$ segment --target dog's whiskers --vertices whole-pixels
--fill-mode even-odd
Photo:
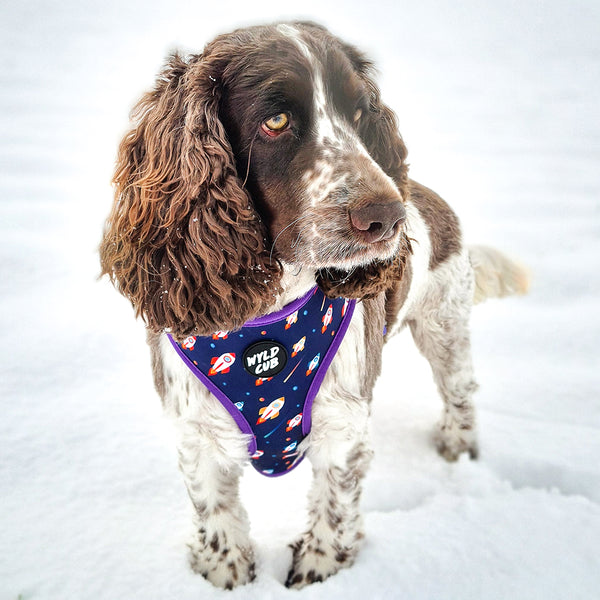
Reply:
[[[288,229],[303,219],[307,218],[307,215],[302,215],[290,223],[283,229],[279,232],[272,243],[270,252],[269,257],[269,262],[272,263],[272,256],[277,242],[281,235]],[[298,237],[301,235],[299,233]]]
[[[251,160],[253,146],[255,141],[258,134],[258,132],[257,132],[252,139],[249,145],[249,152],[248,157],[246,174],[244,180],[241,187],[245,188],[249,175]]]

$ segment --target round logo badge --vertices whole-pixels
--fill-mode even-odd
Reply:
[[[242,360],[244,368],[248,373],[258,378],[265,378],[272,377],[280,372],[284,369],[287,362],[287,353],[285,347],[281,344],[277,342],[268,340],[262,340],[251,345],[244,351]]]

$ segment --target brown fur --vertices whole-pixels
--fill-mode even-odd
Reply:
[[[362,395],[372,401],[373,388],[382,368],[382,351],[384,339],[382,334],[386,325],[385,320],[385,299],[383,295],[379,295],[377,298],[365,300],[363,304],[365,325],[364,329],[365,339],[365,355],[370,358],[365,362],[361,388]]]
[[[167,384],[170,382],[165,381],[165,377],[159,350],[161,335],[148,330],[146,338],[147,343],[150,349],[152,374],[155,388],[160,398],[164,399],[166,395]]]
[[[116,192],[115,204],[108,220],[100,250],[102,268],[134,306],[153,331],[169,328],[177,338],[191,333],[207,334],[217,329],[239,327],[249,318],[265,311],[279,291],[280,265],[270,258],[264,228],[248,194],[240,185],[226,134],[217,116],[220,92],[212,79],[226,63],[217,51],[214,57],[194,57],[187,63],[176,55],[172,57],[153,91],[143,97],[133,112],[134,126],[121,143],[115,176]]]
[[[462,246],[460,224],[457,216],[443,199],[437,194],[428,188],[410,179],[409,186],[410,198],[429,228],[431,244],[431,252],[429,266],[431,270],[446,260],[452,255],[460,251]]]
[[[386,326],[387,331],[391,331],[396,323],[399,311],[406,301],[411,284],[412,278],[412,268],[410,260],[407,263],[401,279],[395,280],[386,292],[385,299],[385,304]]]

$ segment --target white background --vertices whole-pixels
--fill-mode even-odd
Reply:
[[[600,320],[598,316],[600,289],[600,5],[594,1],[434,1],[265,3],[91,0],[3,0],[0,6],[0,332],[0,599],[178,599],[207,598],[534,599],[595,598],[600,586]],[[472,320],[474,360],[481,389],[478,394],[481,459],[449,465],[436,455],[430,435],[441,408],[427,367],[405,334],[388,345],[373,408],[373,437],[376,454],[363,496],[367,541],[354,567],[297,594],[282,587],[292,556],[287,545],[304,529],[308,464],[283,479],[268,480],[249,470],[243,479],[243,496],[250,512],[258,559],[256,583],[229,593],[217,591],[188,568],[185,545],[190,524],[188,499],[178,471],[170,430],[152,386],[142,324],[134,322],[131,307],[98,274],[97,246],[112,199],[110,180],[117,143],[126,129],[128,111],[139,95],[150,87],[165,55],[174,48],[197,52],[216,34],[241,25],[295,17],[314,18],[370,53],[379,67],[384,100],[396,111],[409,150],[412,176],[444,196],[460,215],[468,241],[495,244],[528,264],[533,274],[532,292],[525,298],[492,301],[476,308]]]

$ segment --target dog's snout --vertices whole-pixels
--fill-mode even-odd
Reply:
[[[404,205],[399,201],[391,201],[389,202],[377,202],[368,204],[350,211],[350,220],[354,229],[358,233],[359,237],[368,243],[373,243],[388,239],[396,232],[399,225],[405,220],[406,216]]]

